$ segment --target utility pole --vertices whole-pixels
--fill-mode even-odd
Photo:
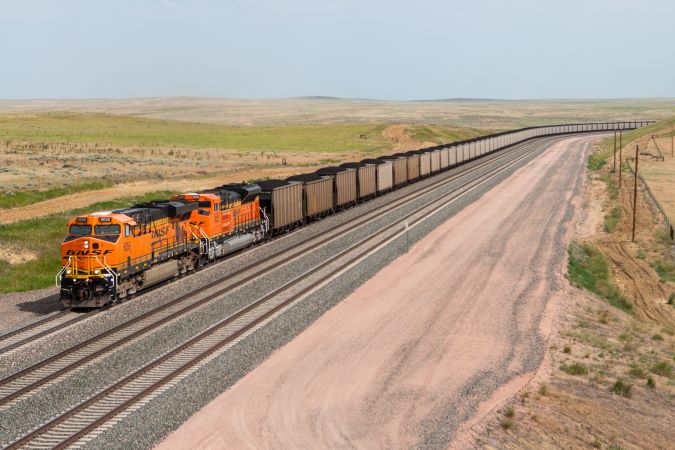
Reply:
[[[621,178],[622,166],[622,152],[621,137],[622,131],[620,131],[619,155],[619,164],[618,179],[619,191],[621,192],[622,182]]]
[[[673,150],[674,146],[675,130],[675,125],[671,126],[671,157],[675,156],[674,155],[674,151]]]
[[[635,242],[636,217],[637,211],[637,197],[638,175],[639,149],[639,145],[636,145],[635,162],[635,169],[634,174],[635,178],[634,189],[633,208],[632,233],[632,242]]]
[[[614,143],[613,162],[613,171],[616,172],[616,159],[617,141],[616,142],[617,133],[615,129],[614,134]]]

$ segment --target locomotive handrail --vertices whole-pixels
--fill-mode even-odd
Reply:
[[[55,284],[57,288],[58,287],[60,286],[60,280],[61,276],[67,269],[71,264],[72,262],[72,256],[69,256],[68,259],[68,263],[64,266],[62,268],[56,276]]]
[[[269,231],[269,217],[268,217],[264,208],[259,207],[259,209],[261,213],[264,218],[264,231],[266,235]]]
[[[210,250],[211,240],[207,234],[206,234],[202,228],[197,225],[195,225],[195,226],[204,239],[205,244],[204,244],[206,249],[204,253],[208,255]]]
[[[107,264],[105,256],[103,258],[103,262],[99,261],[98,257],[95,257],[96,262],[97,262],[112,276],[113,280],[113,287],[115,287],[116,288],[118,284],[117,275],[111,267]]]

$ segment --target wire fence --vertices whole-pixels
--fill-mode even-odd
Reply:
[[[652,202],[661,215],[667,228],[669,236],[671,243],[675,244],[675,230],[672,222],[665,210],[651,190],[649,185],[641,174],[638,174],[637,177],[640,181],[644,187],[647,194],[649,198]],[[626,157],[626,164],[631,172],[635,177],[635,173],[633,168],[628,162],[635,159],[634,157]]]

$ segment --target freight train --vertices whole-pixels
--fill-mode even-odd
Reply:
[[[639,128],[649,121],[612,123],[559,125],[526,128],[414,151],[322,168],[311,174],[296,175],[283,180],[267,180],[252,184],[228,184],[200,192],[178,194],[168,199],[151,201],[122,209],[79,215],[68,222],[68,233],[61,247],[62,267],[56,278],[62,305],[73,308],[95,308],[117,302],[153,285],[180,277],[220,258],[273,236],[427,177],[506,147],[538,137],[562,134]]]

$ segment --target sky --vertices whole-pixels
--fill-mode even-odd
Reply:
[[[406,0],[254,0],[185,0],[58,0],[0,0],[0,99],[55,98],[119,98],[165,96],[191,96],[237,98],[280,98],[302,96],[327,96],[397,100],[456,98],[497,98],[501,99],[675,97],[675,3],[671,0]]]

